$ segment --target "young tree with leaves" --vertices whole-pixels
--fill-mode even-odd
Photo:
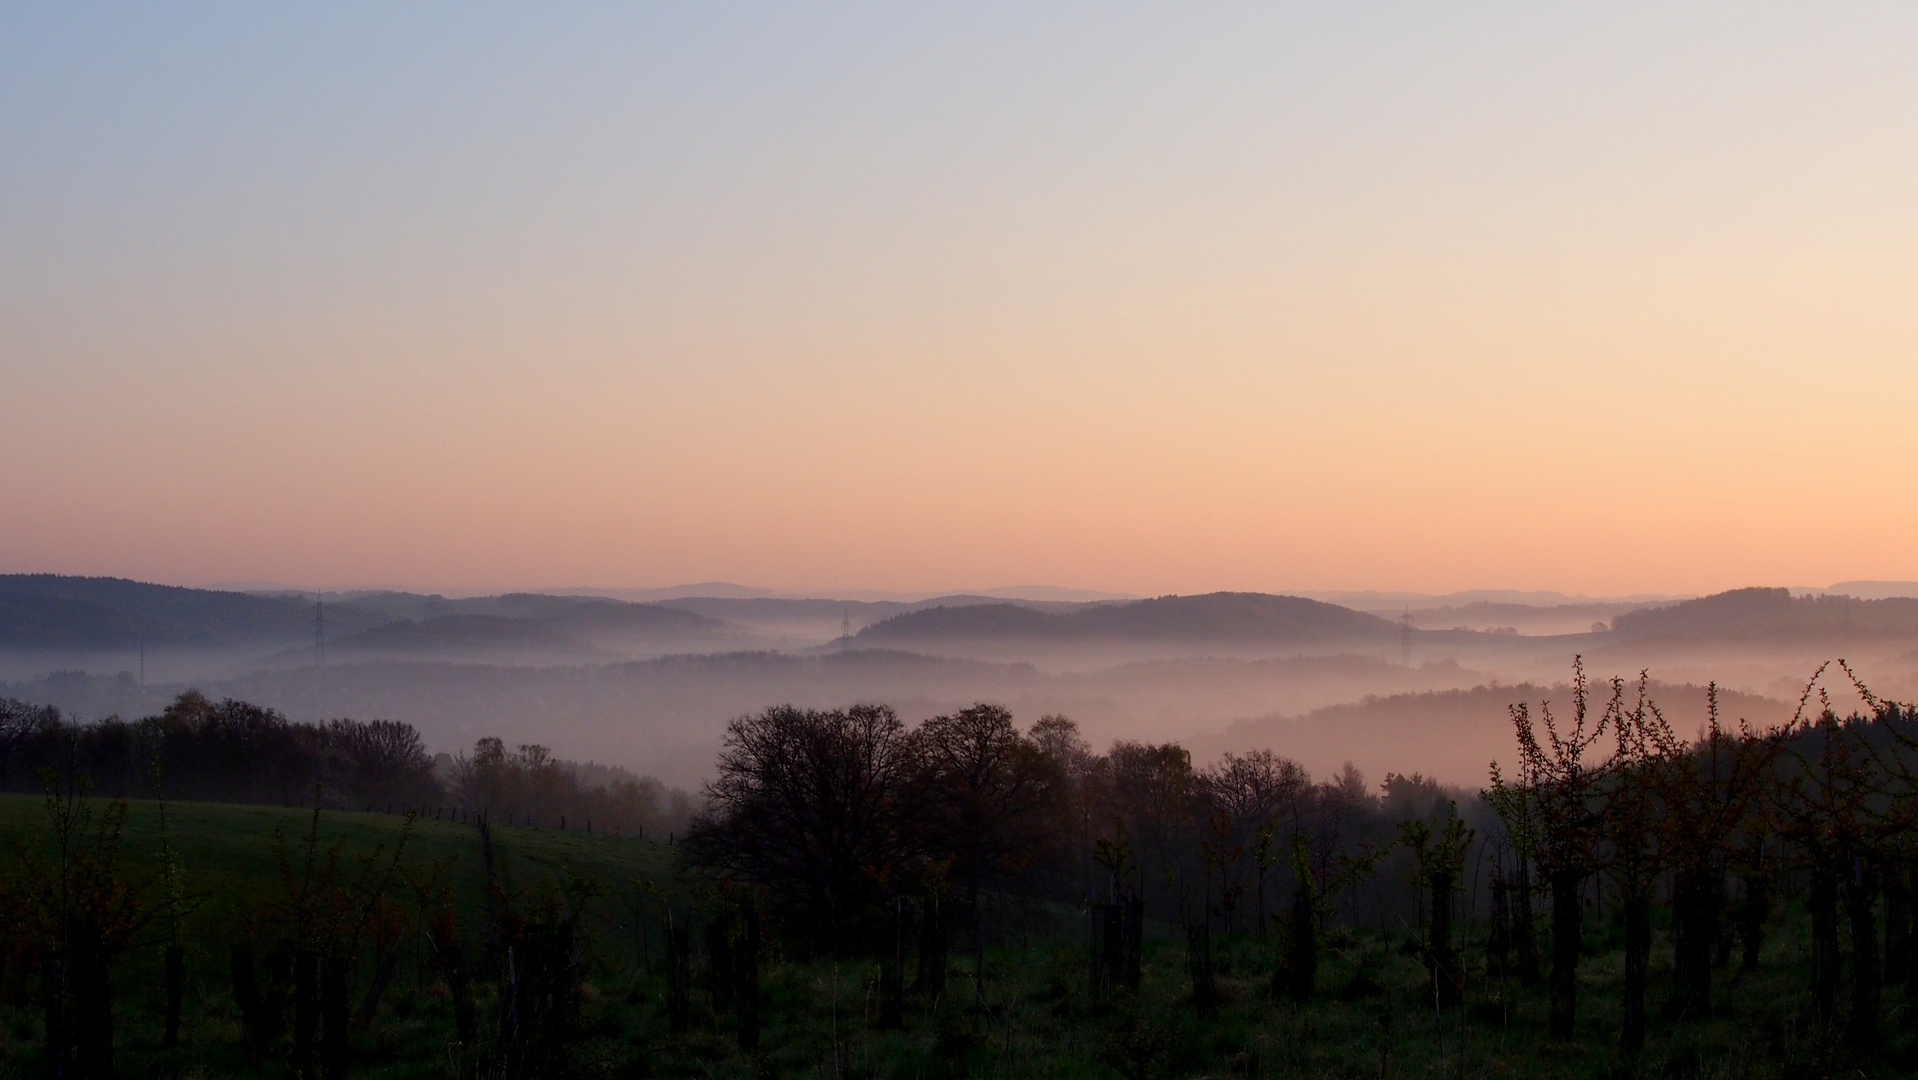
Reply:
[[[1641,707],[1631,719],[1652,749],[1648,779],[1658,796],[1660,840],[1673,874],[1674,1013],[1695,1019],[1710,1016],[1715,944],[1719,940],[1726,893],[1725,879],[1732,843],[1763,796],[1781,742],[1776,736],[1761,734],[1742,723],[1736,731],[1728,729],[1720,719],[1718,689],[1715,683],[1707,686],[1708,717],[1702,736],[1692,745],[1679,737],[1656,707]]]
[[[1610,775],[1611,762],[1591,760],[1595,748],[1622,711],[1622,684],[1614,682],[1612,698],[1594,716],[1581,657],[1574,660],[1572,718],[1563,729],[1547,703],[1541,705],[1536,722],[1524,702],[1510,707],[1518,739],[1519,765],[1515,783],[1509,785],[1495,765],[1492,774],[1494,805],[1507,808],[1527,803],[1535,813],[1534,848],[1536,860],[1547,879],[1552,902],[1549,1030],[1554,1039],[1570,1039],[1575,1033],[1577,1009],[1577,968],[1582,939],[1582,885],[1599,866],[1603,827],[1601,792]]]
[[[1450,811],[1439,824],[1417,819],[1400,822],[1401,843],[1414,853],[1417,883],[1426,891],[1429,900],[1425,957],[1439,1007],[1453,1007],[1463,999],[1464,969],[1453,939],[1453,900],[1463,872],[1465,855],[1476,834],[1456,813],[1456,806],[1447,806]]]
[[[1657,882],[1666,867],[1667,848],[1661,843],[1660,808],[1657,786],[1666,751],[1664,744],[1652,736],[1650,720],[1658,714],[1646,694],[1648,678],[1641,672],[1636,707],[1622,714],[1614,729],[1616,745],[1603,801],[1603,826],[1609,849],[1604,865],[1618,892],[1623,915],[1624,939],[1621,1047],[1631,1057],[1642,1051],[1647,1032],[1647,994],[1651,941],[1651,909]]]

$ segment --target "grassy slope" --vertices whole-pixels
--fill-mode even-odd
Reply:
[[[283,832],[286,856],[296,860],[313,815],[303,809],[183,802],[168,806],[175,847],[185,865],[187,890],[203,899],[196,921],[205,937],[222,938],[221,928],[239,926],[281,891],[276,871],[277,833]],[[530,885],[543,876],[567,872],[591,877],[617,888],[638,877],[666,881],[672,877],[670,849],[662,844],[600,834],[498,825],[493,832],[508,884]],[[416,867],[451,859],[447,874],[463,911],[478,911],[482,902],[483,870],[477,831],[470,825],[426,820],[416,822],[404,853],[404,864]],[[343,841],[347,860],[379,850],[389,853],[400,838],[404,819],[397,815],[325,811],[318,830],[322,847]],[[159,871],[160,831],[156,802],[131,801],[124,837],[124,873],[136,880],[152,879]],[[30,795],[0,795],[0,835],[8,843],[41,841],[45,801]],[[105,800],[95,799],[95,811],[105,809]]]
[[[242,1059],[226,964],[227,946],[251,935],[263,911],[284,892],[277,870],[279,851],[297,861],[313,817],[308,809],[179,802],[168,807],[170,832],[185,869],[185,887],[198,904],[186,927],[189,986],[183,1050],[159,1052],[159,931],[153,926],[117,967],[119,1070],[122,1075],[280,1076],[283,1065],[252,1066]],[[586,876],[613,890],[630,891],[634,879],[648,879],[679,892],[668,845],[602,834],[498,825],[494,840],[508,888],[571,876]],[[362,1041],[361,1055],[389,1061],[372,1076],[439,1076],[445,1071],[450,1014],[417,938],[408,936],[396,985],[387,997],[387,1014]],[[481,935],[484,872],[477,832],[470,824],[416,821],[404,849],[403,865],[416,873],[443,862],[470,942]],[[0,987],[0,1080],[42,1074],[34,982],[14,964]],[[340,843],[345,866],[378,852],[390,856],[406,824],[402,816],[326,811],[320,816],[318,834],[322,849]],[[123,839],[121,873],[158,898],[160,837],[157,803],[131,801]],[[43,798],[0,794],[0,874],[17,868],[13,846],[45,843]],[[609,896],[595,902],[588,923],[603,952],[630,961],[634,947],[625,906]],[[97,815],[109,802],[95,798],[91,806]]]

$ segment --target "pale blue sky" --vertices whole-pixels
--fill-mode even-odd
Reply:
[[[6,6],[0,5],[0,369],[6,392],[0,569],[456,587],[740,580],[781,587],[931,588],[1033,581],[1118,590],[1506,586],[1618,592],[1913,576],[1914,459],[1902,430],[1918,386],[1918,10],[1906,5],[777,6]],[[1896,528],[1832,528],[1870,504]]]

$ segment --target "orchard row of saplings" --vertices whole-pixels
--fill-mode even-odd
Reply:
[[[630,882],[618,889],[570,877],[516,890],[504,886],[487,813],[475,817],[483,910],[463,910],[447,863],[408,859],[405,828],[390,847],[353,853],[323,843],[318,808],[306,833],[278,845],[276,899],[222,949],[243,1051],[251,1061],[284,1061],[302,1076],[345,1076],[356,1031],[380,1017],[410,927],[423,927],[432,977],[450,999],[454,1067],[460,1074],[565,1075],[598,942],[590,918],[616,893],[635,937],[628,956],[650,970],[659,937],[664,1037],[690,1027],[696,988],[749,1052],[761,1039],[763,957],[855,957],[879,967],[877,1023],[904,1026],[910,1006],[949,997],[948,967],[971,976],[963,995],[984,1003],[994,897],[1076,906],[1087,914],[1089,997],[1139,987],[1147,924],[1183,930],[1193,1007],[1215,1008],[1214,935],[1278,934],[1271,993],[1305,1002],[1317,994],[1322,939],[1333,922],[1360,918],[1364,898],[1423,912],[1422,956],[1437,1008],[1462,1004],[1468,965],[1455,916],[1470,856],[1492,865],[1484,972],[1549,988],[1549,1036],[1575,1037],[1587,890],[1600,881],[1623,912],[1625,951],[1621,1045],[1633,1053],[1645,1042],[1654,902],[1670,904],[1676,1017],[1706,1017],[1731,927],[1755,964],[1777,884],[1787,874],[1806,881],[1816,1018],[1866,1049],[1877,1042],[1884,984],[1914,978],[1912,814],[1918,813],[1918,713],[1858,691],[1863,706],[1847,716],[1811,690],[1792,724],[1760,732],[1711,716],[1698,738],[1680,737],[1638,683],[1594,693],[1578,670],[1565,716],[1516,705],[1517,762],[1466,809],[1422,777],[1391,776],[1374,796],[1354,769],[1317,784],[1296,763],[1259,751],[1198,770],[1178,745],[1120,742],[1095,755],[1066,718],[1047,716],[1022,732],[1005,710],[985,704],[908,726],[883,705],[821,711],[779,706],[731,723],[705,807],[674,850],[701,901]],[[74,775],[48,772],[45,835],[17,845],[0,889],[1,956],[36,980],[49,1076],[111,1077],[118,976],[153,969],[163,983],[164,1046],[180,1040],[188,937],[197,902],[162,822],[159,875],[135,880],[119,852],[126,803],[92,804]],[[1850,936],[1849,1012],[1840,1018],[1841,928]],[[160,964],[128,962],[150,948]]]
[[[1839,710],[1816,672],[1791,722],[1764,731],[1720,718],[1716,688],[1708,688],[1708,718],[1694,738],[1681,735],[1639,682],[1616,679],[1595,690],[1576,661],[1568,709],[1514,705],[1515,769],[1491,768],[1490,785],[1466,805],[1422,777],[1390,775],[1374,797],[1353,770],[1315,785],[1299,765],[1260,751],[1195,771],[1181,747],[1121,742],[1094,756],[1063,717],[1047,717],[1022,734],[1003,710],[983,705],[907,729],[883,706],[828,713],[776,708],[731,724],[716,781],[681,853],[688,863],[758,886],[781,925],[804,928],[809,947],[831,954],[879,946],[883,988],[900,985],[912,912],[922,912],[920,971],[943,977],[943,922],[954,921],[973,950],[974,993],[984,996],[985,894],[1015,892],[1082,904],[1088,917],[1090,995],[1138,986],[1147,923],[1183,930],[1192,1004],[1205,1011],[1220,1000],[1212,966],[1215,933],[1278,933],[1271,994],[1307,1002],[1316,995],[1323,939],[1331,923],[1376,914],[1419,912],[1428,989],[1438,1009],[1462,1006],[1467,972],[1459,902],[1469,861],[1491,870],[1482,936],[1485,977],[1547,986],[1549,1038],[1574,1039],[1589,897],[1611,897],[1624,925],[1621,1050],[1636,1055],[1646,1041],[1655,903],[1668,905],[1673,988],[1666,1014],[1680,1021],[1712,1016],[1714,972],[1740,950],[1744,968],[1757,966],[1781,882],[1801,884],[1810,925],[1812,1006],[1818,1026],[1867,1053],[1878,1045],[1886,982],[1918,990],[1918,709],[1878,699],[1839,661],[1858,706]],[[1480,909],[1475,888],[1467,895],[1466,920]],[[1848,965],[1848,1012],[1838,1012]]]

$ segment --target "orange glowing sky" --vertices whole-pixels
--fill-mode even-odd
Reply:
[[[1548,588],[1608,595],[1918,576],[1918,66],[1918,10],[1903,5],[1395,5],[1114,10],[1102,5],[595,10],[346,7],[312,10],[9,7],[0,13],[0,504],[0,570],[112,574],[162,581],[480,589],[728,580],[789,589],[938,589],[1038,582],[1145,594],[1210,590]]]

